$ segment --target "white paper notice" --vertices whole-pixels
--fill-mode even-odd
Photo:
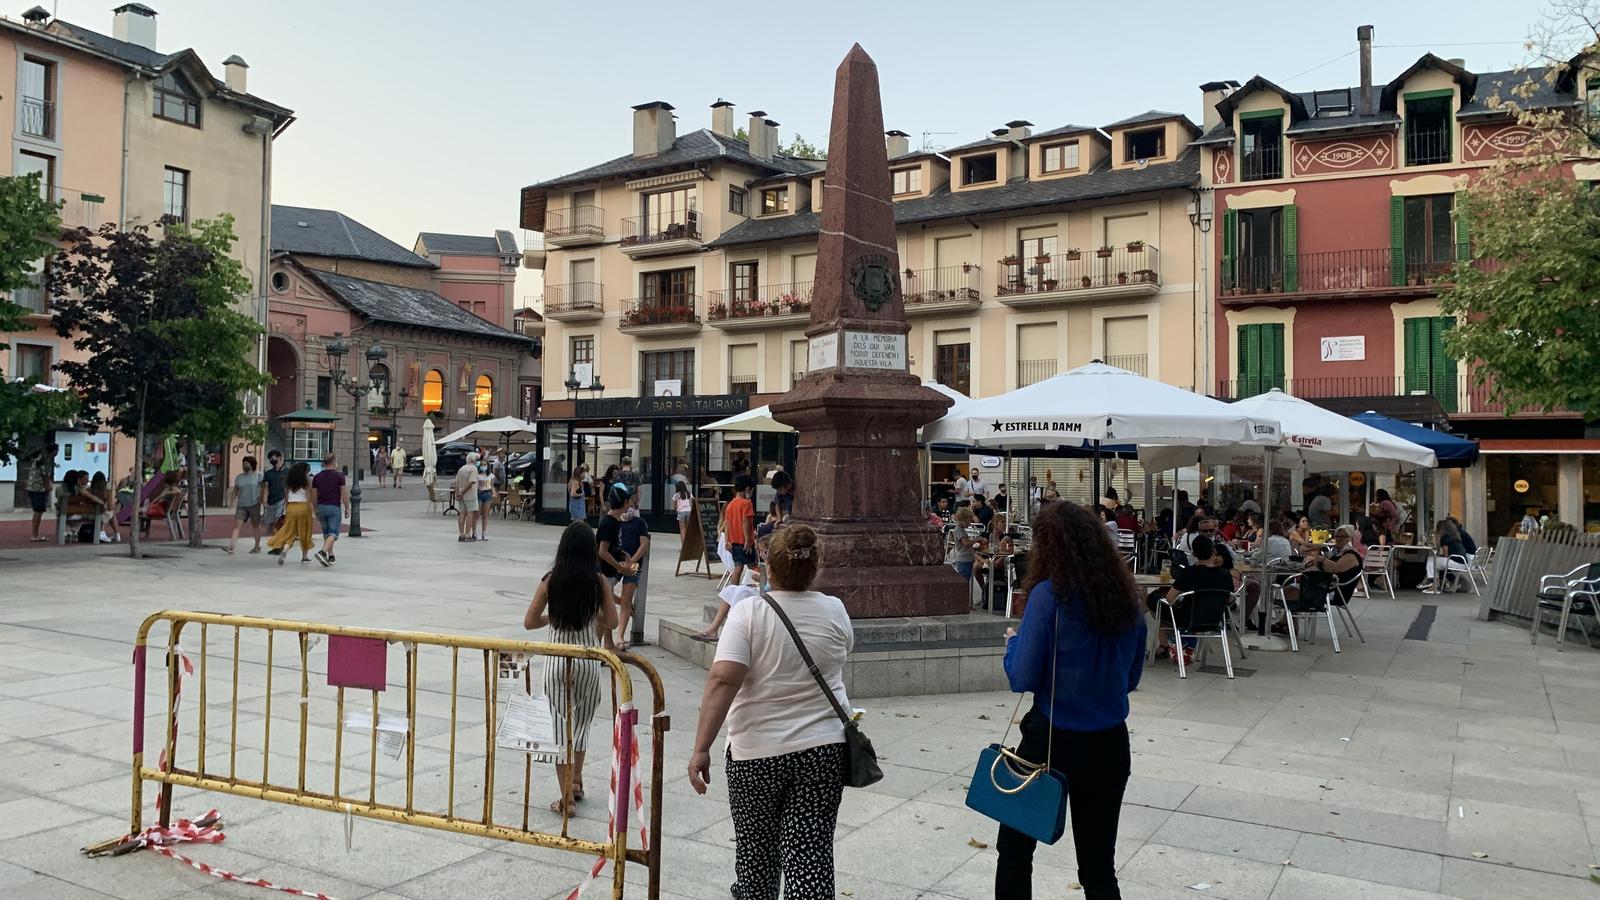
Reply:
[[[836,368],[838,361],[838,333],[829,333],[810,338],[808,344],[808,371],[816,371]]]
[[[499,689],[505,693],[512,694],[525,692],[524,675],[528,665],[528,655],[520,652],[497,651],[497,666]]]
[[[402,717],[379,713],[377,729],[377,742],[379,751],[392,760],[398,760],[405,749],[408,728],[406,720]],[[344,724],[346,729],[371,732],[372,726],[372,712],[370,708],[365,711],[354,711],[347,713]]]
[[[534,697],[520,690],[510,694],[510,698],[502,717],[496,743],[499,748],[530,753],[536,761],[554,762],[558,753],[554,725],[547,700],[543,697]]]
[[[845,332],[845,368],[902,371],[907,371],[906,337],[902,334],[887,334],[872,332]]]

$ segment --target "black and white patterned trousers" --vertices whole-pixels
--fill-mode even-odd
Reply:
[[[833,846],[838,810],[842,799],[844,743],[835,743],[772,757],[738,761],[729,758],[726,765],[728,790],[736,838],[736,880],[731,893],[736,900],[778,900],[781,873],[784,900],[832,900],[835,896]]]

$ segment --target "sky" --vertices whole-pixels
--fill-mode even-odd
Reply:
[[[911,133],[913,146],[955,147],[1019,117],[1045,129],[1067,124],[1102,125],[1155,107],[1201,118],[1199,83],[1260,74],[1293,91],[1357,84],[1356,27],[1375,25],[1374,81],[1386,82],[1428,51],[1463,59],[1474,72],[1508,68],[1527,58],[1523,43],[1546,6],[1534,0],[1438,0],[1328,3],[1146,0],[1140,3],[833,2],[781,3],[546,2],[369,0],[145,0],[158,11],[158,50],[195,49],[220,78],[222,60],[237,53],[249,63],[249,91],[295,111],[298,119],[275,143],[273,196],[276,203],[338,209],[409,248],[420,230],[482,234],[509,228],[523,241],[517,218],[519,188],[630,152],[633,104],[662,99],[677,107],[679,134],[710,126],[709,105],[720,97],[736,103],[736,122],[758,108],[780,123],[781,141],[799,133],[821,146],[828,131],[834,68],[855,41],[878,63],[887,126]],[[113,0],[56,0],[58,17],[110,34]],[[536,273],[522,272],[518,306],[541,291]]]

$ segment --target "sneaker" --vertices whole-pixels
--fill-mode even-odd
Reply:
[[[268,555],[275,556],[282,556],[282,548],[274,548],[268,550]]]
[[[329,563],[332,564],[336,562],[336,558],[335,555],[330,553],[327,557]]]
[[[111,543],[112,541],[110,537],[103,531],[101,531],[98,536],[99,542],[104,543]]]
[[[280,551],[272,551],[272,553],[277,556],[277,561],[278,565],[283,566],[286,562],[286,556]]]
[[[327,553],[319,549],[315,554],[316,560],[324,567],[329,567],[331,563],[330,558]]]

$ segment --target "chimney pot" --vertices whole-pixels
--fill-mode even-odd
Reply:
[[[1019,119],[1006,123],[1006,136],[1012,140],[1023,140],[1030,136],[1032,123],[1026,120]]]
[[[886,133],[886,146],[887,156],[891,159],[910,153],[909,135],[902,131],[889,129]]]
[[[716,102],[711,105],[712,115],[712,124],[711,129],[714,134],[726,137],[732,137],[734,132],[733,123],[733,115],[734,103],[718,97]]]
[[[1466,66],[1466,62],[1464,58],[1450,58],[1446,61],[1464,70]]]
[[[130,2],[114,8],[113,34],[114,38],[152,50],[156,50],[156,11],[142,3]]]
[[[771,159],[775,148],[771,138],[771,133],[766,124],[765,112],[758,110],[750,112],[747,128],[747,137],[750,155],[758,159],[767,160]]]
[[[233,55],[223,62],[226,84],[229,90],[241,94],[247,92],[247,73],[248,65],[239,55]]]
[[[1370,115],[1375,112],[1375,105],[1373,101],[1372,66],[1372,44],[1375,28],[1371,25],[1363,25],[1358,27],[1357,33],[1360,64],[1360,87],[1359,112],[1363,115]]]
[[[779,152],[781,144],[779,133],[779,123],[771,118],[762,120],[766,130],[766,143],[765,148],[768,153],[768,157],[775,155]]]
[[[633,154],[635,158],[646,158],[656,156],[671,149],[675,141],[675,125],[672,113],[674,107],[663,101],[652,101],[634,107],[634,149]]]

